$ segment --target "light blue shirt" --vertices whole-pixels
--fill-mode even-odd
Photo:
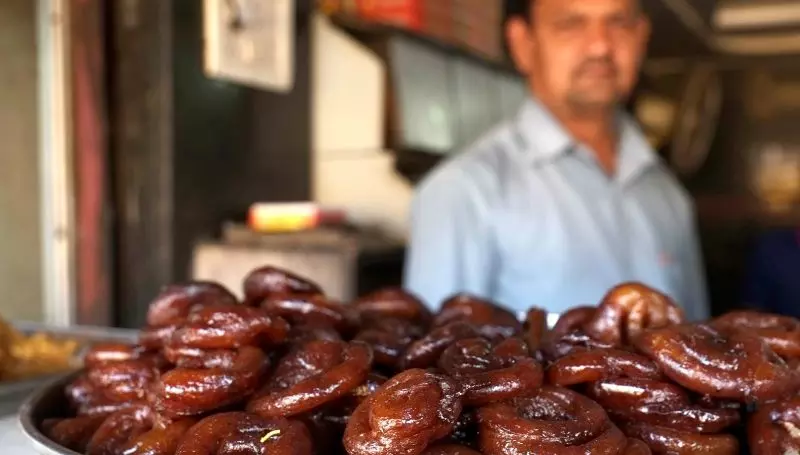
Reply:
[[[617,172],[611,177],[603,171],[587,149],[573,140],[558,121],[539,102],[528,100],[514,119],[494,129],[467,150],[435,169],[418,187],[412,206],[409,246],[406,261],[405,286],[433,307],[456,292],[467,292],[492,299],[517,311],[536,305],[553,312],[563,312],[574,306],[598,303],[610,288],[624,281],[640,281],[672,296],[694,321],[709,316],[704,273],[696,235],[694,209],[686,192],[657,156],[633,120],[621,114]]]

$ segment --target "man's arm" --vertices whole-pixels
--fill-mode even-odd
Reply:
[[[474,176],[469,175],[459,168],[449,167],[434,174],[419,187],[412,204],[411,215],[411,228],[405,266],[404,281],[405,287],[416,294],[432,308],[436,308],[445,299],[460,291],[490,298],[493,253],[487,195],[479,189]]]
[[[707,290],[705,267],[698,237],[698,232],[694,208],[690,206],[688,233],[683,249],[683,260],[681,264],[684,268],[685,283],[683,304],[688,318],[693,321],[702,321],[710,317],[710,308]]]

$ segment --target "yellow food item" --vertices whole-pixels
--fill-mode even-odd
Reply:
[[[4,321],[0,320],[0,380],[5,381],[10,381],[65,371],[75,366],[76,355],[80,346],[77,340],[71,339],[58,339],[45,333],[23,334]]]
[[[0,319],[0,377],[2,377],[2,370],[11,362],[10,353],[10,349],[11,341],[15,331],[10,325]]]

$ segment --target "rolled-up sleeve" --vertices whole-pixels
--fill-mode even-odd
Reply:
[[[491,297],[493,248],[491,237],[491,221],[485,191],[480,189],[476,180],[460,168],[452,167],[436,172],[419,186],[412,203],[409,241],[404,272],[404,286],[416,294],[431,307],[436,308],[446,298],[458,292],[466,292],[480,296]]]

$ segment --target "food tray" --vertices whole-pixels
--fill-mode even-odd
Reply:
[[[60,417],[59,413],[70,408],[63,393],[64,388],[79,375],[79,370],[68,373],[34,379],[13,384],[6,384],[6,390],[14,389],[16,394],[24,393],[31,393],[29,397],[23,400],[22,405],[19,409],[19,420],[24,434],[36,451],[42,455],[82,455],[77,452],[65,448],[53,442],[40,431],[39,424],[46,418]],[[89,327],[69,328],[53,328],[37,324],[26,323],[13,325],[25,333],[38,332],[44,332],[57,336],[73,337],[82,340],[86,340],[88,344],[101,341],[112,341],[135,342],[138,331],[132,330],[110,329]],[[547,317],[547,324],[549,328],[553,327],[560,315],[556,313],[549,313]],[[523,322],[527,313],[519,312],[517,317]]]
[[[93,344],[103,342],[117,342],[132,343],[136,341],[139,331],[133,330],[85,326],[59,327],[50,326],[45,324],[29,322],[11,322],[12,326],[24,334],[43,333],[55,338],[67,338],[77,340],[80,346],[76,355],[75,364],[79,364],[82,353],[87,347]],[[15,413],[22,402],[30,393],[55,379],[63,376],[66,372],[38,376],[16,381],[0,382],[0,415],[6,415]]]
[[[44,419],[62,417],[64,412],[70,408],[63,392],[64,388],[79,375],[81,371],[74,371],[54,377],[36,379],[33,387],[35,391],[24,401],[19,409],[19,421],[23,433],[35,451],[41,455],[81,455],[81,454],[58,445],[41,432],[39,426]],[[56,335],[73,336],[85,339],[89,342],[106,341],[114,341],[131,342],[135,340],[137,331],[99,328],[88,328],[54,329],[35,324],[16,326],[24,331],[29,327],[31,331],[47,331]],[[559,317],[558,313],[549,313],[547,317],[547,324],[549,328],[553,328]],[[746,444],[742,444],[741,455],[749,455]],[[524,320],[525,313],[518,313],[519,320]],[[26,383],[33,383],[34,381],[26,381]]]
[[[62,413],[70,409],[63,391],[65,387],[78,376],[81,372],[71,372],[54,379],[51,379],[38,389],[25,400],[19,410],[19,421],[23,433],[36,452],[42,455],[82,455],[77,452],[65,448],[52,441],[40,431],[39,425],[45,418],[59,417],[56,410],[61,410]]]

